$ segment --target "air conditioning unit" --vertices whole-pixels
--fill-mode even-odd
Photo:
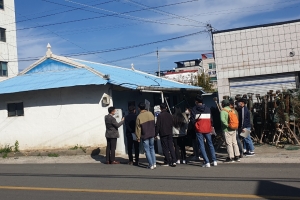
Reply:
[[[109,105],[110,103],[110,98],[112,97],[108,96],[110,95],[104,94],[102,99],[102,103],[105,105]]]

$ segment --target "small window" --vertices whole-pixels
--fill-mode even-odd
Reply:
[[[4,9],[4,2],[3,1],[5,0],[0,0],[0,9]]]
[[[2,28],[0,28],[0,41],[5,42],[6,42],[6,30]]]
[[[1,62],[0,60],[0,77],[7,77],[8,76],[7,65],[9,63],[5,62]]]
[[[23,102],[19,102],[21,103],[8,103],[7,106],[8,113],[8,117],[19,116],[24,116],[24,109]]]
[[[217,77],[210,77],[210,81],[215,82],[213,81],[217,81]]]
[[[209,69],[216,69],[216,64],[214,63],[209,63],[208,66],[209,64]]]

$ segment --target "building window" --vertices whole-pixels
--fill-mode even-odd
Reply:
[[[8,117],[19,116],[24,116],[24,109],[23,102],[18,102],[20,103],[8,103],[7,106],[8,113]]]
[[[8,76],[7,65],[9,63],[5,62],[1,62],[0,60],[0,77],[7,77]]]
[[[210,77],[210,81],[213,82],[217,81],[217,77]]]
[[[5,42],[6,42],[6,32],[5,34],[6,30],[2,28],[0,28],[0,41]]]
[[[214,63],[209,63],[208,66],[209,64],[209,69],[216,69],[216,64]]]
[[[0,0],[0,9],[4,9],[4,2],[3,1],[5,0]]]

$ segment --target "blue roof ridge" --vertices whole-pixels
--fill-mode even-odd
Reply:
[[[175,83],[181,84],[182,85],[186,85],[186,84],[172,80],[162,77],[158,77],[154,75],[150,74],[147,73],[139,70],[134,69],[136,70],[134,70],[127,68],[111,65],[106,64],[97,62],[88,61],[74,58],[69,58],[75,61],[78,60],[76,61],[81,61],[94,64],[99,64],[111,67],[127,70],[131,71],[135,71],[135,72],[147,75],[154,78],[158,78],[168,81]],[[198,87],[202,89],[202,87],[196,86],[194,87]]]

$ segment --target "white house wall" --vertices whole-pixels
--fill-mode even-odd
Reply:
[[[280,25],[261,27],[217,33],[213,34],[214,43],[215,57],[217,67],[218,85],[219,98],[225,95],[230,95],[229,79],[239,77],[258,76],[262,75],[282,73],[300,71],[300,22],[293,22]],[[294,52],[294,56],[290,58],[290,52]]]
[[[103,107],[101,102],[103,94],[110,92],[108,86],[82,86],[78,87],[74,87],[27,92],[3,95],[0,96],[0,145],[10,144],[11,146],[17,139],[20,144],[20,149],[24,150],[33,149],[43,149],[68,148],[77,145],[97,147],[106,145],[104,116],[107,114],[107,107]],[[24,102],[24,116],[16,117],[8,117],[7,106],[8,102]],[[111,99],[110,106],[113,103]]]
[[[10,77],[16,76],[18,73],[18,60],[17,51],[16,32],[15,13],[15,9],[14,0],[4,0],[4,10],[0,9],[0,28],[2,28],[6,29],[6,42],[1,42],[0,40],[0,61],[3,61],[8,62],[8,78]],[[0,75],[0,81],[7,79],[7,77],[1,77]]]

